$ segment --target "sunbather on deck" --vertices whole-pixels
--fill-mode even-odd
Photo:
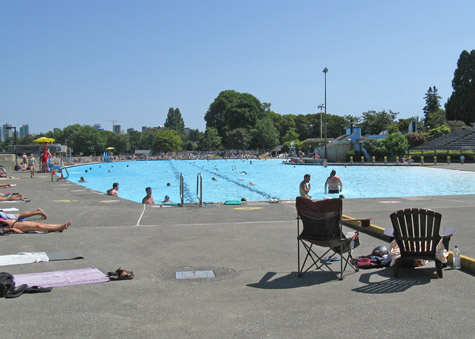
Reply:
[[[40,208],[38,208],[38,209],[30,211],[19,212],[18,214],[9,214],[2,212],[0,212],[0,218],[2,218],[6,220],[20,220],[31,217],[37,215],[41,216],[42,219],[47,219],[47,216],[45,212]]]
[[[4,224],[2,229],[6,232],[17,233],[21,234],[21,233],[33,231],[48,232],[61,232],[66,229],[72,224],[72,220],[66,223],[62,224],[46,224],[39,222],[28,221],[6,220],[0,218],[0,220],[4,223],[8,224],[8,226]]]
[[[26,200],[22,194],[13,194],[9,196],[0,196],[0,201],[26,201]]]

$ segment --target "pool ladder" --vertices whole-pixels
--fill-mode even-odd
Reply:
[[[196,196],[199,200],[199,206],[202,207],[202,201],[203,203],[202,196],[202,174],[198,172],[197,176],[196,187]],[[184,205],[184,178],[182,172],[180,175],[180,193],[181,207],[185,206]]]

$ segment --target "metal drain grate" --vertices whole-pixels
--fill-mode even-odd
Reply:
[[[176,274],[176,279],[202,279],[215,278],[215,275],[213,270],[205,270],[203,271],[193,271],[175,272]]]

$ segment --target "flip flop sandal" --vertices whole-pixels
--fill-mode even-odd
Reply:
[[[134,275],[132,271],[128,271],[122,268],[118,268],[115,272],[108,272],[108,277],[109,275],[110,280],[130,280],[134,278]]]

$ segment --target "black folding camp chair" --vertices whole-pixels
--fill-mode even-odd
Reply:
[[[359,246],[359,236],[358,232],[354,232],[343,233],[341,220],[342,214],[342,199],[331,199],[318,201],[314,202],[306,198],[296,197],[297,219],[298,259],[298,276],[300,277],[305,273],[312,269],[319,270],[325,268],[332,272],[336,273],[339,280],[343,280],[343,274],[348,266],[358,272],[358,268],[351,263],[352,257],[351,253],[353,248]],[[318,255],[313,249],[313,245],[328,248],[322,255]],[[305,250],[305,258],[301,264],[300,246],[302,245]],[[339,269],[332,269],[339,260]],[[300,223],[302,223],[302,230],[300,233]]]

